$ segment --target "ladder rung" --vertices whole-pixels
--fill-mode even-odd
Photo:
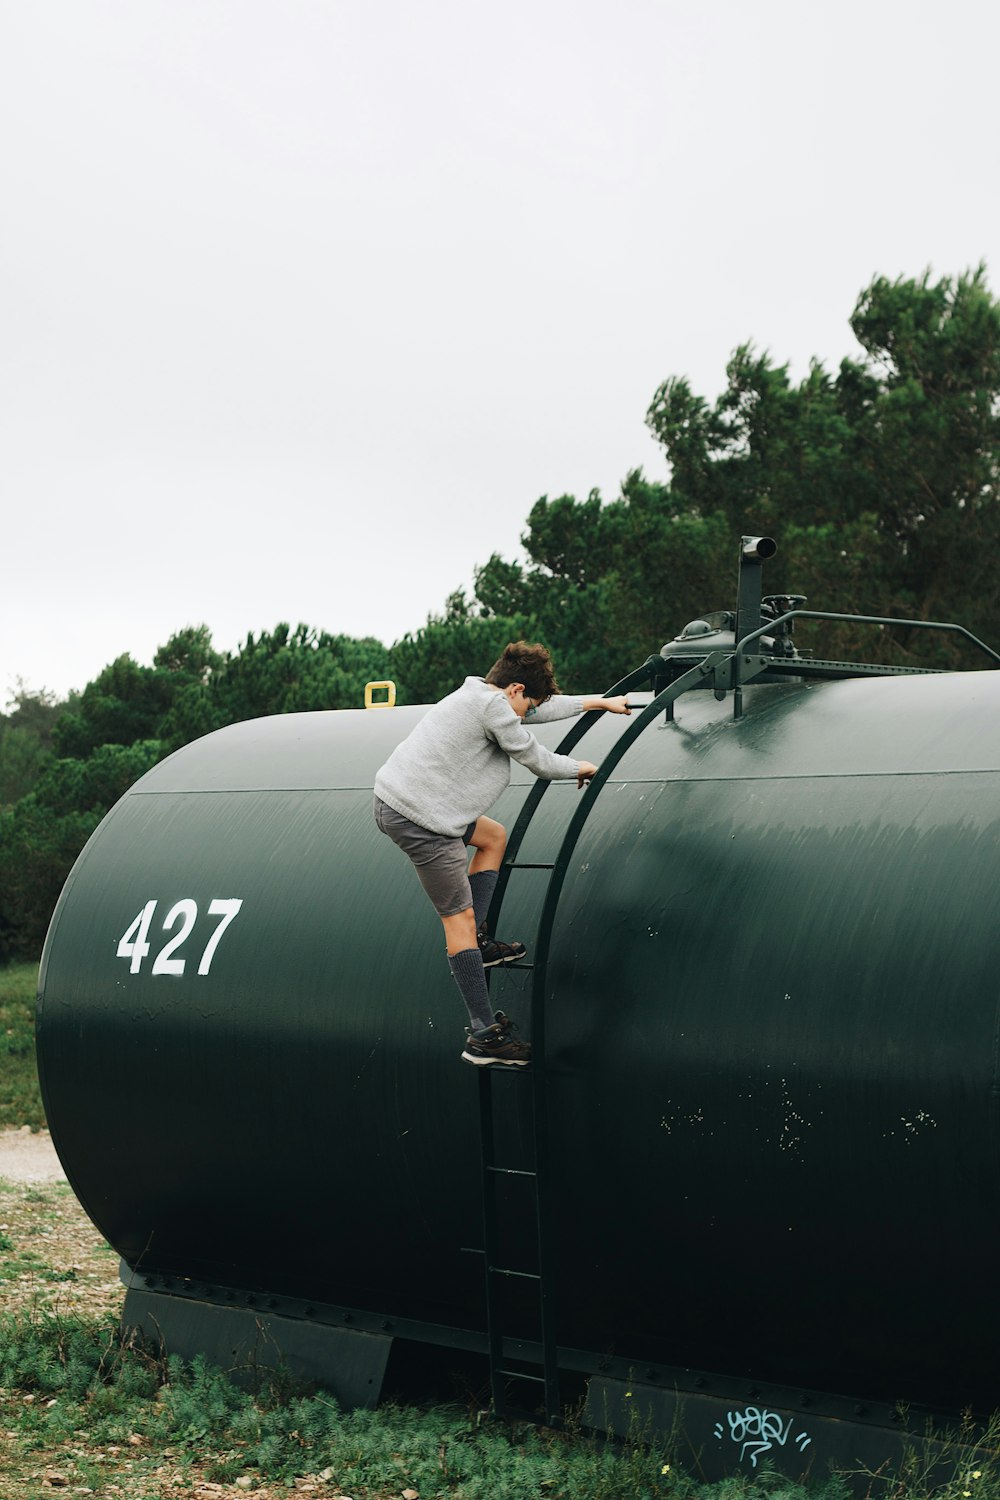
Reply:
[[[515,1175],[532,1178],[537,1178],[537,1172],[519,1169],[510,1169],[491,1165],[487,1165],[487,1170],[494,1173],[502,1175]]]
[[[542,1277],[537,1273],[530,1273],[502,1267],[490,1265],[488,1269],[490,1273],[540,1281]]]
[[[543,862],[539,863],[531,862],[510,862],[505,867],[509,869],[554,869],[554,862]]]

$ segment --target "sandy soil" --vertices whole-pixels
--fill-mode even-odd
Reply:
[[[60,1181],[65,1176],[47,1131],[32,1132],[29,1126],[0,1129],[0,1179],[12,1182]]]

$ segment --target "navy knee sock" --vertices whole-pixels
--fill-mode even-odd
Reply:
[[[486,918],[489,907],[498,879],[498,870],[482,870],[469,875],[469,879],[473,900],[474,913],[477,930],[481,927]]]
[[[483,1030],[494,1024],[494,1016],[490,1004],[482,956],[478,948],[461,951],[448,957],[449,966],[467,1007],[473,1030]]]

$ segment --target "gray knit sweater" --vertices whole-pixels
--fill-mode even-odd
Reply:
[[[578,761],[549,751],[536,740],[513,710],[504,694],[472,675],[460,687],[431,708],[375,775],[374,791],[385,803],[423,828],[455,838],[488,809],[509,784],[511,758],[544,779],[569,779],[578,776]],[[545,722],[574,716],[582,712],[582,698],[558,694],[528,714],[532,722]]]

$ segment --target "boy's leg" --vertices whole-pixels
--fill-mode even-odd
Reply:
[[[441,837],[413,823],[376,797],[374,801],[377,826],[408,855],[426,892],[442,920],[450,968],[466,1004],[474,1034],[503,1032],[501,1037],[491,1037],[485,1057],[491,1062],[524,1064],[530,1057],[530,1047],[508,1037],[509,1023],[504,1016],[504,1026],[499,1028],[489,1002],[482,949],[479,941],[465,846],[474,842],[480,822],[484,824],[481,847],[477,842],[474,862],[482,855],[483,864],[491,865],[494,884],[507,839],[502,826],[487,818],[468,828],[463,839]],[[482,1066],[483,1059],[478,1056],[474,1060]],[[493,887],[486,894],[487,906]]]
[[[474,909],[470,907],[453,915],[441,917],[445,935],[449,965],[465,1002],[473,1029],[482,1032],[494,1024],[494,1016],[490,1004],[483,960],[478,943]]]
[[[469,843],[476,850],[469,869],[469,877],[473,900],[476,929],[480,928],[485,920],[498,878],[498,874],[506,847],[506,831],[500,823],[487,817],[480,817],[477,821]]]
[[[522,942],[504,943],[488,936],[485,927],[486,918],[496,885],[507,842],[506,830],[500,823],[487,817],[479,817],[467,841],[476,851],[470,866],[469,881],[473,899],[475,921],[480,949],[487,967],[494,967],[524,959],[527,950]]]

